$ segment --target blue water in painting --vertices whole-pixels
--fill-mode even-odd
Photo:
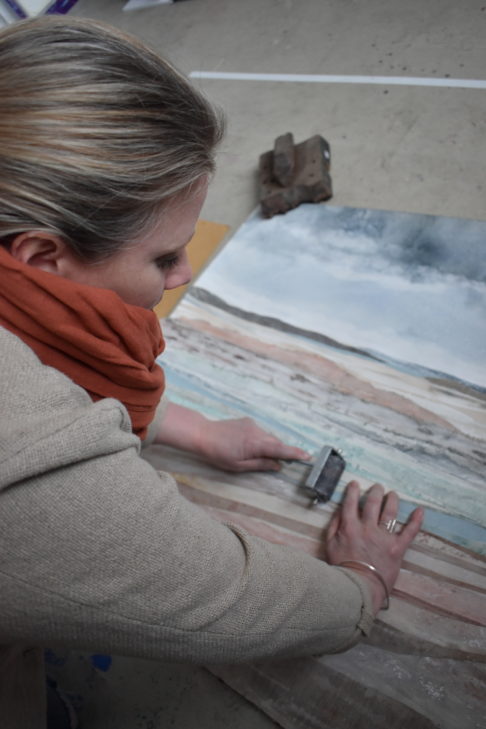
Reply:
[[[236,407],[234,413],[228,413],[224,411],[228,403],[228,395],[207,387],[207,383],[201,382],[198,378],[164,362],[164,368],[169,388],[175,396],[175,401],[188,407],[193,407],[192,397],[195,393],[205,404],[205,414],[209,417],[218,419],[232,415],[239,416],[246,415],[257,419],[261,426],[277,434],[284,440],[312,452],[323,437],[318,425],[315,433],[310,423],[307,433],[300,430],[297,434],[281,418],[277,422],[269,415],[244,398],[235,397],[233,403]],[[474,519],[441,511],[429,505],[425,509],[423,529],[452,542],[465,547],[479,554],[486,554],[486,527]],[[417,504],[401,495],[398,520],[404,524]],[[346,478],[343,478],[331,501],[338,503],[342,500]],[[340,442],[334,436],[333,441],[334,446],[347,448],[350,452],[349,443]],[[355,478],[357,464],[351,461],[348,465],[353,466]],[[440,491],[440,473],[435,488]],[[482,514],[479,509],[476,516],[480,521]]]
[[[231,242],[197,281],[197,286],[216,294],[228,304],[253,313],[273,317],[289,324],[327,336],[345,345],[360,348],[397,367],[417,375],[448,376],[484,388],[486,384],[486,222],[393,212],[307,204],[266,221],[255,212],[237,232]]]

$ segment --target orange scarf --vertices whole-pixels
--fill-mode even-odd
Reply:
[[[146,436],[147,428],[152,420],[164,389],[164,373],[154,360],[165,347],[158,320],[154,312],[135,306],[125,304],[118,294],[110,290],[78,283],[18,261],[0,244],[0,324],[23,340],[37,355],[43,363],[58,369],[87,391],[94,401],[109,397],[115,398],[125,405],[131,417],[133,431],[142,439]]]

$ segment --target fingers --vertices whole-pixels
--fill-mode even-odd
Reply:
[[[286,460],[301,460],[308,461],[312,458],[311,454],[304,450],[299,448],[294,447],[284,446],[285,452],[289,455],[282,456],[280,457]]]
[[[359,484],[355,481],[351,481],[347,486],[338,523],[342,520],[343,527],[349,528],[356,519],[370,527],[378,527],[386,532],[386,524],[396,521],[399,507],[399,499],[397,493],[392,491],[384,495],[384,488],[379,484],[375,484],[368,490],[362,510],[360,515],[360,491]],[[395,534],[396,539],[400,538],[401,545],[406,548],[415,538],[421,527],[423,519],[423,509],[417,508],[411,515],[408,521],[399,534]],[[394,529],[390,529],[390,534],[393,534]]]
[[[232,421],[226,421],[227,423],[231,422],[237,424],[242,431],[244,440],[246,443],[245,450],[248,458],[267,458],[285,460],[310,460],[311,455],[303,449],[287,445],[277,437],[271,433],[263,429],[251,418],[247,417]]]
[[[255,454],[258,450],[258,455],[271,458],[285,460],[308,460],[312,457],[307,452],[299,448],[286,445],[277,438],[267,437],[255,442],[253,446]]]
[[[417,535],[421,528],[424,516],[424,512],[422,508],[418,508],[413,511],[405,525],[398,536],[398,540],[403,550],[405,550]]]
[[[381,512],[379,516],[378,524],[383,525],[387,523],[396,519],[398,511],[399,502],[398,497],[394,491],[387,493],[382,504],[382,508]]]
[[[359,516],[359,506],[360,492],[359,485],[356,481],[352,481],[347,484],[345,495],[342,506],[342,512],[341,516],[343,525],[345,528],[350,526]]]
[[[363,509],[363,521],[369,524],[376,525],[379,521],[383,503],[384,489],[380,484],[374,484],[368,491]]]

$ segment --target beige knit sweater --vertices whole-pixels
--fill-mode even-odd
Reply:
[[[105,399],[94,404],[86,393],[61,373],[46,366],[15,336],[0,328],[0,458],[0,722],[2,729],[38,729],[43,727],[44,680],[41,648],[61,646],[111,653],[198,663],[246,661],[268,657],[308,655],[345,650],[370,630],[372,620],[370,598],[362,581],[352,572],[333,567],[289,548],[276,546],[216,522],[181,496],[171,476],[157,473],[140,455],[140,440],[132,434],[127,410],[117,400]]]

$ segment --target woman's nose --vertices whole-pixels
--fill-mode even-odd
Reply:
[[[175,268],[171,270],[166,278],[165,285],[165,289],[168,290],[184,285],[190,282],[192,278],[192,269],[186,252],[184,251],[178,264]]]

